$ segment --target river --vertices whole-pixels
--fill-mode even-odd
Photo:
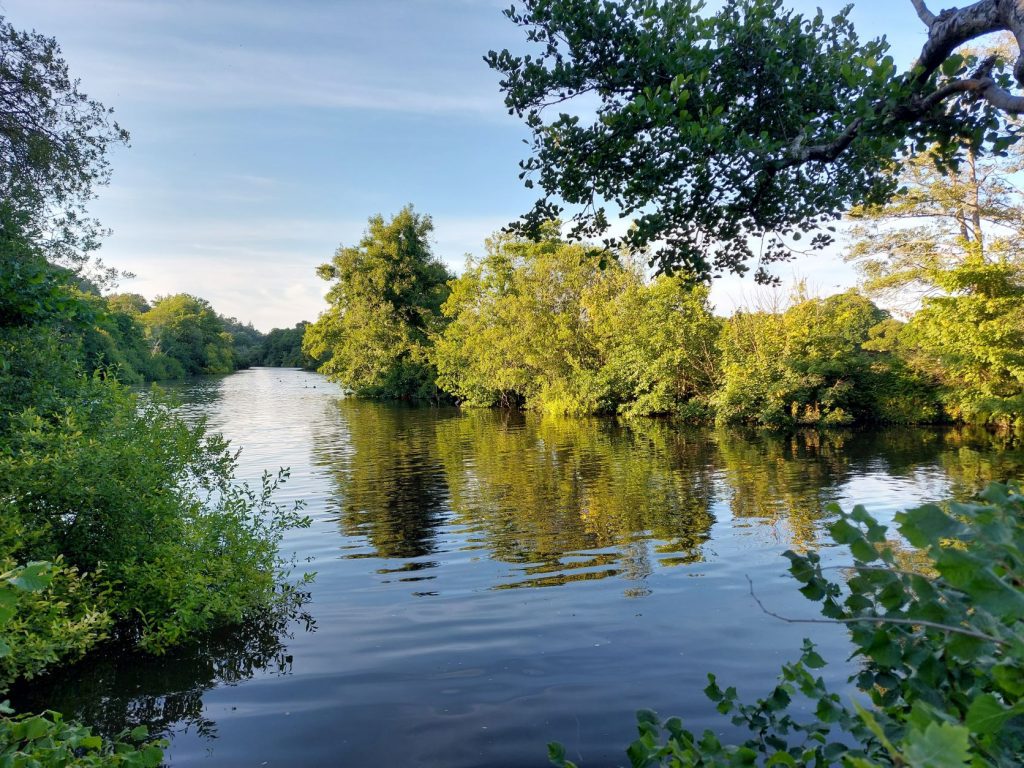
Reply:
[[[167,760],[171,766],[544,766],[548,740],[563,742],[570,758],[588,767],[627,764],[624,749],[635,734],[634,712],[643,707],[682,717],[691,729],[733,733],[702,694],[709,671],[750,701],[769,690],[782,663],[796,658],[802,637],[811,636],[831,663],[823,675],[840,689],[848,673],[846,632],[834,626],[787,624],[760,611],[750,594],[750,582],[769,609],[793,617],[818,616],[787,574],[783,551],[821,546],[826,557],[841,558],[822,534],[828,504],[863,504],[883,521],[914,503],[968,494],[986,479],[1020,475],[1024,454],[986,435],[945,429],[803,432],[788,436],[683,427],[654,419],[624,426],[609,419],[555,419],[500,411],[472,412],[351,400],[318,374],[267,368],[190,382],[177,389],[188,418],[204,417],[241,449],[238,478],[257,482],[262,470],[288,466],[292,474],[279,499],[304,499],[313,525],[289,535],[283,545],[302,571],[316,571],[305,612],[286,627],[258,626],[208,639],[161,659],[111,650],[33,685],[28,697],[109,731],[144,723],[172,738]]]

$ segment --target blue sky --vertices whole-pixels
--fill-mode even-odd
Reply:
[[[529,208],[532,198],[516,177],[527,131],[504,110],[496,78],[480,58],[490,49],[522,49],[522,34],[500,12],[512,0],[13,0],[0,0],[0,10],[17,28],[34,28],[57,39],[84,91],[115,109],[117,119],[132,132],[132,147],[115,151],[113,184],[101,191],[92,211],[114,231],[101,252],[106,263],[138,274],[120,288],[152,296],[185,291],[208,298],[219,312],[252,322],[263,331],[317,317],[326,285],[313,272],[341,244],[355,244],[372,214],[390,215],[409,202],[435,219],[435,252],[458,272],[467,253],[482,253],[484,237]],[[888,34],[898,64],[909,64],[925,37],[909,0],[856,4],[854,17],[862,37]],[[827,292],[853,284],[855,277],[834,253],[804,258],[775,270],[786,282],[805,277],[812,289]],[[755,296],[753,281],[728,278],[715,285],[712,298],[723,313]],[[814,3],[798,2],[794,6],[813,13]],[[828,14],[844,3],[820,3]]]

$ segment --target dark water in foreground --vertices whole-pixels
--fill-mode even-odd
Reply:
[[[680,428],[656,420],[623,427],[609,420],[553,420],[531,415],[406,407],[346,400],[320,376],[292,370],[258,369],[183,386],[184,411],[203,416],[243,449],[239,477],[255,481],[264,468],[292,467],[282,498],[305,498],[314,525],[284,542],[303,568],[318,572],[308,609],[315,626],[296,619],[283,635],[274,627],[252,627],[161,659],[110,653],[36,685],[28,697],[110,730],[144,722],[173,736],[168,760],[172,766],[546,765],[546,741],[562,740],[570,757],[588,766],[623,765],[636,708],[683,716],[691,728],[730,732],[701,693],[709,670],[750,700],[768,690],[781,663],[796,657],[802,636],[812,636],[836,664],[824,670],[837,684],[847,676],[845,632],[833,627],[784,624],[760,612],[749,595],[747,575],[768,607],[789,616],[817,616],[786,574],[783,550],[820,545],[826,503],[863,503],[880,518],[923,500],[966,494],[984,480],[1021,474],[1024,454],[956,431],[905,429],[782,437]]]

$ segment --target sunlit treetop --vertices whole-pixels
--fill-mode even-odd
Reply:
[[[613,214],[631,218],[636,224],[620,240],[631,250],[651,249],[652,264],[665,271],[684,269],[705,280],[728,272],[745,273],[754,262],[758,281],[771,281],[767,266],[803,248],[818,249],[832,243],[830,224],[853,205],[884,203],[898,188],[891,164],[935,144],[938,164],[953,169],[965,148],[1000,154],[1019,138],[1006,116],[1023,112],[1024,62],[954,53],[963,44],[1000,31],[1024,36],[1024,7],[1008,0],[986,0],[934,15],[921,0],[912,0],[929,35],[915,64],[906,72],[897,71],[885,39],[859,40],[846,9],[828,19],[821,11],[809,18],[785,9],[778,0],[729,0],[715,13],[690,0],[523,0],[504,14],[523,29],[535,50],[523,56],[491,51],[484,60],[499,73],[508,111],[523,118],[532,131],[532,152],[520,165],[526,185],[542,192],[534,207],[511,229],[531,235],[547,220],[569,219],[574,238],[606,237]]]

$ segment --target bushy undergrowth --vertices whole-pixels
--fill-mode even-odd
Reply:
[[[30,245],[6,232],[0,236],[0,394],[0,573],[8,580],[0,596],[0,694],[15,680],[31,678],[58,664],[74,661],[114,634],[153,654],[199,639],[202,634],[277,610],[302,594],[284,576],[290,564],[279,556],[278,546],[285,529],[308,523],[297,504],[286,508],[274,502],[274,492],[288,473],[266,474],[256,489],[235,481],[236,453],[222,437],[183,419],[157,394],[138,395],[117,382],[117,367],[90,370],[87,357],[96,317],[90,302],[68,282],[68,273],[48,267]],[[111,743],[52,712],[16,716],[0,711],[0,766],[99,765],[158,765],[162,755],[156,744],[138,747],[139,733]]]
[[[859,670],[851,680],[860,692],[851,696],[831,691],[815,671],[827,663],[806,640],[799,660],[784,666],[775,689],[752,704],[742,704],[734,687],[722,688],[712,674],[705,692],[721,712],[750,733],[741,744],[724,744],[709,730],[699,736],[685,729],[678,717],[663,721],[650,711],[639,713],[639,738],[626,750],[633,768],[656,766],[811,766],[949,768],[1020,765],[1024,758],[1024,501],[1020,485],[992,483],[973,502],[927,505],[896,515],[899,534],[923,556],[924,564],[908,568],[882,526],[860,506],[848,514],[832,507],[838,517],[829,528],[835,541],[849,548],[853,562],[840,582],[827,576],[817,554],[786,553],[803,595],[822,604],[823,619],[848,625]],[[555,766],[572,766],[561,746],[553,743],[548,751]],[[793,702],[810,703],[814,715],[806,718],[792,712]]]
[[[273,501],[273,491],[288,473],[265,477],[258,490],[234,482],[235,455],[221,436],[209,434],[203,425],[189,425],[158,399],[140,398],[111,381],[83,380],[77,399],[61,411],[45,415],[28,408],[17,417],[0,458],[0,559],[10,564],[42,559],[63,564],[50,590],[35,599],[39,606],[23,615],[41,631],[27,634],[62,641],[73,656],[100,640],[110,629],[133,633],[142,649],[158,652],[199,632],[238,621],[281,597],[282,562],[278,556],[278,544],[284,529],[305,523],[297,508],[282,508]],[[38,672],[30,654],[18,654],[19,667],[9,672],[22,675]],[[47,625],[60,629],[51,633],[42,630]]]
[[[66,722],[59,713],[50,711],[39,715],[25,714],[16,716],[5,702],[0,704],[0,765],[4,768],[65,768],[69,766],[114,768],[120,766],[139,768],[154,768],[162,763],[164,740],[149,740],[147,730],[142,727],[123,733],[112,740],[96,735],[86,726]],[[38,661],[46,654],[40,646],[39,637],[48,635],[52,643],[60,634],[60,627],[53,623],[40,632],[40,608],[49,609],[50,616],[60,613],[61,600],[55,596],[55,582],[68,575],[68,570],[48,563],[34,562],[26,566],[0,570],[0,664],[9,663],[11,659],[22,660],[26,648],[18,641],[31,640],[37,635],[33,656]],[[46,592],[50,592],[48,600],[40,597]]]

